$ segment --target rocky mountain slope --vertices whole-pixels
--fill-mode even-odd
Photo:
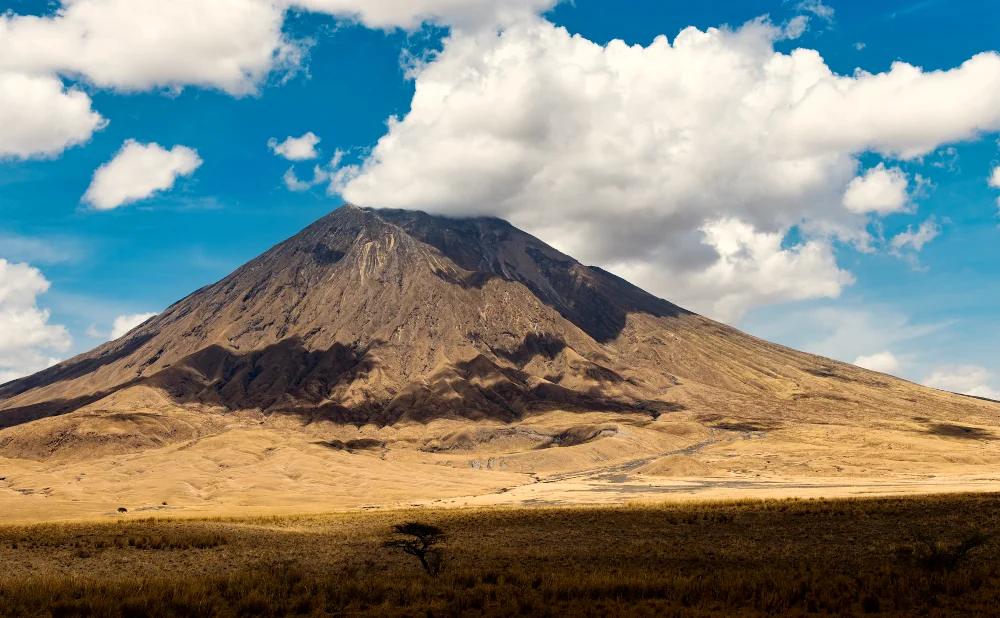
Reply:
[[[124,449],[141,449],[199,436],[231,417],[293,422],[382,427],[447,419],[512,423],[546,411],[611,412],[649,420],[684,411],[708,428],[758,430],[800,422],[843,422],[872,417],[887,421],[920,418],[994,424],[1000,405],[920,387],[901,380],[765,342],[661,300],[600,269],[585,266],[505,222],[487,218],[459,220],[406,211],[374,210],[345,205],[216,283],[194,293],[120,339],[37,374],[0,387],[0,455],[40,458],[80,439],[76,418],[83,412],[128,420]],[[152,421],[138,415],[171,412]],[[108,442],[96,431],[86,440]]]

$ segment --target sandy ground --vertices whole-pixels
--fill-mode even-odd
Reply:
[[[771,431],[711,429],[681,414],[655,421],[611,414],[584,415],[553,412],[513,425],[442,421],[389,428],[232,424],[213,434],[162,447],[89,458],[78,450],[50,460],[0,459],[0,510],[8,523],[160,515],[189,516],[312,513],[361,509],[502,505],[537,506],[752,497],[830,497],[1000,490],[1000,440],[987,428],[946,425],[927,421],[863,426],[805,425]]]

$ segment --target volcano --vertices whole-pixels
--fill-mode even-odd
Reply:
[[[240,452],[305,448],[310,457],[361,456],[369,467],[392,463],[542,475],[621,465],[626,473],[689,476],[777,475],[878,474],[976,473],[985,462],[995,466],[999,404],[939,391],[763,341],[664,301],[599,268],[584,265],[504,221],[492,218],[452,219],[414,211],[378,210],[345,205],[212,285],[202,288],[121,338],[34,375],[0,386],[0,464],[32,462],[37,473],[53,474],[53,462],[175,461],[189,451],[241,439]],[[265,459],[240,462],[250,476]]]

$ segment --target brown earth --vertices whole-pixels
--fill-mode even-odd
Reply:
[[[0,508],[16,517],[56,519],[109,513],[119,506],[174,509],[178,512],[290,512],[423,503],[454,504],[619,502],[637,497],[883,493],[993,489],[1000,465],[1000,403],[946,393],[762,341],[653,297],[607,272],[582,265],[499,219],[454,220],[405,211],[381,211],[345,206],[211,286],[204,287],[122,338],[33,376],[0,386]]]

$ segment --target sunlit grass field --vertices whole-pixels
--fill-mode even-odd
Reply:
[[[1000,608],[1000,495],[960,495],[889,499],[753,501],[587,508],[381,511],[323,516],[192,520],[134,519],[126,513],[113,522],[0,527],[0,611],[9,616],[264,616],[319,615],[417,616],[604,615],[658,616],[855,615],[997,616]],[[443,529],[440,575],[428,576],[414,557],[383,544],[392,538],[393,525],[414,521]]]

